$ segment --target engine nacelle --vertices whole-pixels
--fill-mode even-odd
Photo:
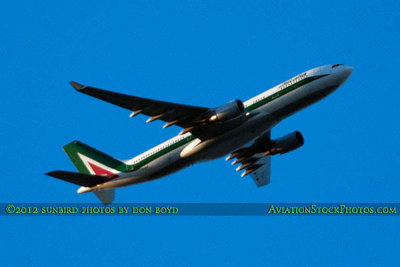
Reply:
[[[264,151],[264,156],[271,155],[280,154],[284,154],[288,152],[292,151],[304,145],[304,139],[302,135],[299,131],[296,131],[277,139],[272,142],[272,147],[265,152]]]
[[[214,109],[213,114],[209,119],[211,121],[227,121],[236,118],[245,114],[245,110],[242,101],[238,100],[233,100],[224,105]]]

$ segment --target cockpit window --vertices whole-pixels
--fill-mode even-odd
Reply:
[[[342,66],[344,64],[335,64],[331,66],[333,67],[331,68],[339,67],[337,66]]]

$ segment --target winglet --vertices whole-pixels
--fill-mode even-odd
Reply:
[[[79,91],[85,88],[85,86],[73,81],[70,82],[70,83],[72,87],[75,87],[73,88]]]

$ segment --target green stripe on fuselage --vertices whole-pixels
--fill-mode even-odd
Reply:
[[[188,143],[196,138],[195,136],[191,135],[187,137],[173,144],[172,144],[165,148],[160,150],[138,162],[129,166],[133,166],[134,170],[140,169],[142,167],[152,161],[174,150],[179,147]]]
[[[316,76],[308,77],[297,82],[273,94],[247,107],[246,107],[245,111],[248,112],[258,108],[288,93],[298,88],[311,82],[326,76],[328,75],[318,75]]]

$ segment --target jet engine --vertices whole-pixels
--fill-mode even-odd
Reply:
[[[302,135],[299,131],[295,131],[271,142],[271,145],[267,151],[264,151],[264,156],[279,154],[284,154],[288,152],[292,151],[304,145],[304,140]]]
[[[209,119],[209,121],[213,122],[214,121],[220,121],[222,122],[230,120],[236,118],[245,114],[245,110],[242,101],[238,100],[233,100],[224,105],[214,109],[212,114]]]

